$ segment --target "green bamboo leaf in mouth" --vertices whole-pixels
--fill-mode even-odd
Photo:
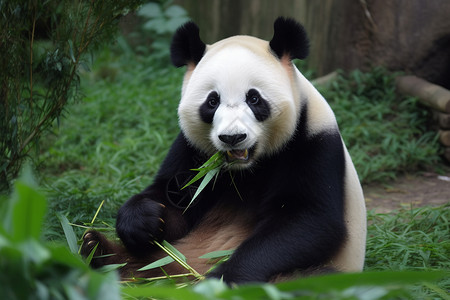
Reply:
[[[202,180],[194,195],[189,203],[185,209],[184,212],[189,208],[197,197],[212,180],[217,178],[221,171],[225,166],[229,166],[235,163],[246,163],[249,159],[249,152],[248,148],[243,150],[229,150],[225,152],[217,152],[212,156],[200,167],[195,169],[190,170],[198,172],[186,185],[180,189],[182,190],[196,182],[201,179]],[[234,178],[230,170],[230,176],[237,193],[242,200],[242,198],[234,182]]]
[[[192,178],[184,187],[180,188],[183,189],[189,186],[202,178],[203,178],[197,190],[189,203],[184,211],[185,212],[190,206],[201,192],[208,184],[213,178],[217,178],[218,175],[225,164],[224,156],[222,152],[217,152],[210,158],[200,167],[195,169],[191,169],[192,171],[196,171],[198,172],[194,178]]]

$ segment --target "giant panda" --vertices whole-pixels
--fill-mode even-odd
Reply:
[[[274,35],[270,42],[249,36],[234,36],[207,46],[200,40],[198,27],[191,21],[179,28],[174,35],[171,46],[171,60],[176,67],[186,66],[178,109],[180,132],[170,149],[152,184],[140,193],[131,197],[117,212],[116,230],[121,243],[112,242],[96,231],[90,231],[84,237],[82,252],[87,255],[97,246],[91,265],[98,267],[108,264],[127,263],[119,271],[122,278],[149,277],[186,273],[185,269],[175,262],[164,267],[140,272],[141,267],[166,256],[154,242],[167,240],[186,256],[188,264],[208,277],[221,278],[228,284],[239,284],[251,282],[267,282],[290,276],[326,271],[356,272],[362,270],[365,256],[366,216],[363,192],[353,164],[341,137],[334,114],[324,98],[293,64],[293,59],[305,59],[310,48],[304,28],[296,20],[280,17],[274,22]],[[180,189],[197,173],[189,170],[197,168],[216,152],[223,154],[225,165],[214,182],[209,184],[189,206],[194,188]],[[211,270],[211,262],[198,257],[213,251],[235,249],[229,259]]]

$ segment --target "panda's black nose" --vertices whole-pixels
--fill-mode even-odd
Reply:
[[[247,135],[245,134],[237,134],[233,135],[220,135],[218,136],[221,141],[231,146],[234,146],[240,142],[246,139]]]

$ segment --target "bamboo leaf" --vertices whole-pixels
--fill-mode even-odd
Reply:
[[[206,161],[203,165],[196,169],[192,169],[190,170],[199,172],[196,176],[187,183],[182,189],[183,189],[189,186],[210,172],[213,171],[218,168],[222,168],[223,164],[223,155],[219,152],[217,152]]]
[[[125,287],[121,290],[126,299],[134,299],[142,297],[154,298],[171,299],[196,300],[201,300],[212,299],[211,295],[209,297],[188,289],[178,289],[171,287],[152,285],[154,286],[141,286],[137,285],[132,287]]]
[[[18,241],[30,238],[39,239],[41,231],[43,219],[46,211],[46,200],[44,196],[31,187],[20,181],[15,183],[16,189],[16,197],[14,206],[12,210],[13,214],[12,221],[12,235],[14,240]]]
[[[225,250],[213,251],[199,257],[199,258],[206,259],[211,259],[220,258],[225,256],[229,256],[233,254],[235,250],[234,249],[232,250]]]
[[[153,242],[159,247],[166,253],[175,261],[187,270],[191,272],[192,275],[198,278],[203,279],[204,277],[189,265],[188,265],[186,261],[186,257],[183,255],[176,249],[166,241],[163,241],[163,245],[156,241]],[[169,245],[169,247],[168,247],[164,245]]]
[[[172,257],[168,256],[165,257],[160,259],[145,266],[137,270],[139,271],[143,271],[152,269],[162,267],[171,263],[175,261],[174,260]]]
[[[175,247],[165,240],[162,243],[162,244],[165,248],[169,250],[182,260],[185,262],[187,261],[186,257],[177,249]]]
[[[59,213],[58,212],[57,216],[62,226],[69,248],[72,253],[77,254],[78,252],[78,240],[73,230],[73,229],[68,220],[65,216]]]
[[[181,189],[181,190],[191,185],[200,179],[207,174],[207,172],[206,170],[194,169],[192,170],[195,171],[199,170],[199,173],[193,178],[184,186]]]
[[[219,171],[220,171],[220,167],[217,168],[212,170],[207,173],[203,179],[201,183],[197,189],[195,193],[190,202],[184,211],[186,211],[194,201],[200,193],[214,177],[214,176],[218,175]]]

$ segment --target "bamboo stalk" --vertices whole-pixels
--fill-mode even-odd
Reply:
[[[400,76],[396,78],[397,88],[401,93],[419,98],[422,103],[439,111],[439,112],[450,113],[450,91],[438,85],[433,84],[425,80],[415,76]]]

